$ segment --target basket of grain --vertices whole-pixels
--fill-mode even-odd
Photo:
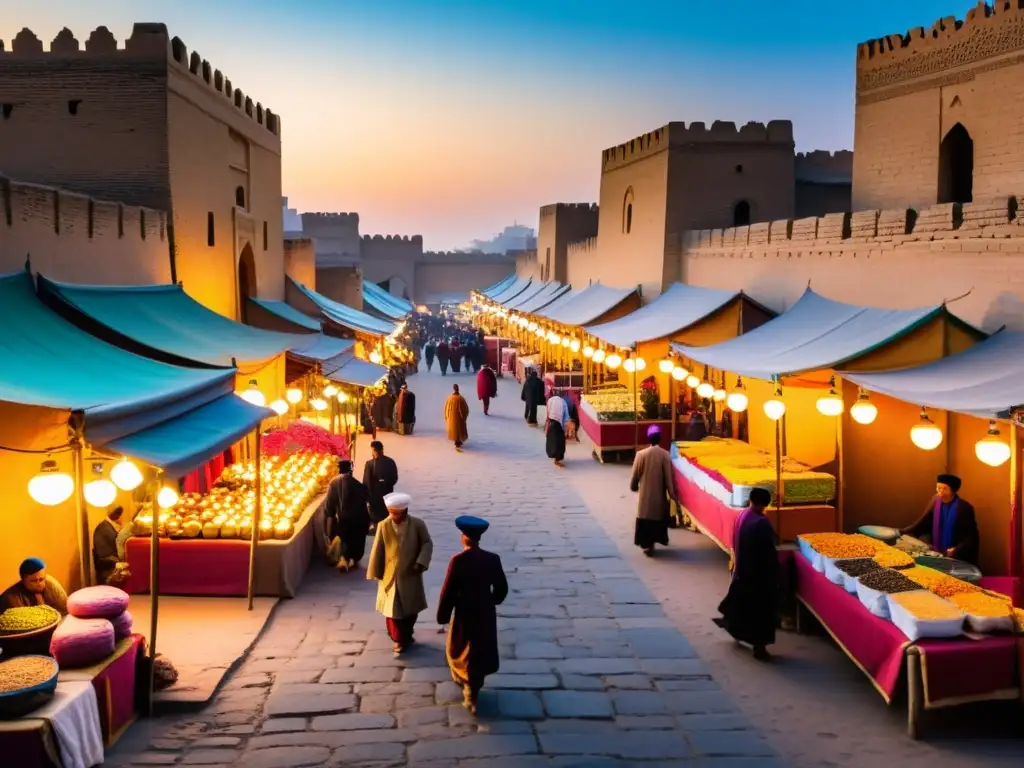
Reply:
[[[50,701],[56,688],[59,669],[57,662],[49,656],[30,655],[17,657],[0,663],[0,720],[10,720],[25,716]]]
[[[63,618],[56,609],[46,605],[10,608],[0,614],[0,657],[4,660],[27,655],[48,655],[51,637]]]

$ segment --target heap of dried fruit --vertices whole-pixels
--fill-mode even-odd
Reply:
[[[22,656],[0,663],[0,694],[8,694],[34,687],[46,682],[54,677],[58,671],[58,664],[54,659],[44,656]]]
[[[60,620],[61,614],[55,609],[47,605],[10,608],[0,614],[0,634],[23,633],[45,628]]]
[[[860,583],[869,589],[888,594],[895,594],[903,592],[919,591],[921,587],[897,571],[885,568],[879,568],[878,570],[869,572],[859,578]]]
[[[941,597],[949,598],[957,594],[975,592],[980,592],[980,588],[942,573],[934,569],[922,566],[915,566],[900,572],[907,578],[919,585]]]
[[[887,547],[874,555],[874,561],[883,567],[898,569],[912,567],[915,563],[914,559],[908,554],[892,547]]]
[[[997,597],[978,591],[976,592],[965,592],[953,595],[948,598],[949,602],[955,605],[968,615],[984,618],[1004,618],[1010,616],[1013,610],[1010,604]]]
[[[936,621],[941,620],[955,620],[963,617],[962,611],[954,604],[926,590],[918,589],[893,595],[891,599],[916,619]]]
[[[822,556],[833,559],[840,559],[872,557],[887,546],[882,542],[861,534],[823,533],[803,534],[801,538]]]
[[[856,578],[873,571],[879,570],[881,567],[876,561],[870,558],[857,558],[835,561],[835,567],[849,577]]]

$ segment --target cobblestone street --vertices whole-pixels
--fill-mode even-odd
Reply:
[[[490,418],[482,416],[469,375],[442,378],[434,372],[410,380],[418,397],[417,432],[411,439],[383,434],[386,450],[399,461],[401,490],[413,496],[412,513],[426,519],[435,542],[434,562],[426,576],[431,609],[420,616],[417,647],[395,660],[382,620],[374,611],[375,586],[360,573],[341,575],[315,565],[296,600],[282,602],[246,661],[204,713],[138,723],[110,757],[115,764],[245,765],[249,768],[328,765],[365,766],[613,766],[617,765],[778,766],[772,751],[713,680],[712,675],[592,515],[563,473],[545,459],[540,431],[524,427],[515,383],[504,382]],[[481,514],[493,523],[483,546],[500,554],[511,585],[510,597],[499,609],[502,672],[488,678],[475,720],[461,707],[461,692],[450,679],[433,611],[448,559],[460,546],[453,519],[463,513]],[[466,451],[459,455],[444,439],[440,406],[453,381],[461,382],[473,408]]]

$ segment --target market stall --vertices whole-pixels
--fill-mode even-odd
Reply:
[[[877,523],[881,521],[862,518],[878,509],[878,476],[900,475],[886,465],[868,461],[852,465],[844,460],[844,445],[855,418],[844,418],[846,408],[838,369],[877,371],[910,367],[970,346],[983,336],[954,317],[945,305],[907,310],[886,310],[834,302],[808,289],[790,310],[748,333],[720,343],[706,346],[687,346],[673,341],[672,348],[689,372],[686,383],[701,399],[721,403],[733,413],[731,431],[765,453],[757,469],[772,471],[776,477],[773,505],[778,509],[793,506],[786,481],[787,462],[796,460],[800,472],[812,471],[833,476],[835,493],[832,499],[814,499],[813,504],[828,502],[836,507],[832,529],[843,530],[851,519]],[[850,510],[849,489],[872,491],[864,500],[871,510]],[[691,520],[699,527],[710,531],[716,524],[690,513]],[[713,498],[694,507],[702,510],[717,505]],[[691,483],[691,492],[707,496],[708,492]],[[788,531],[807,529],[802,524],[788,527]],[[906,476],[893,482],[908,483]],[[747,408],[749,402],[761,407]]]
[[[817,619],[854,663],[862,670],[886,702],[893,703],[900,685],[906,680],[909,735],[918,738],[922,711],[986,701],[1019,699],[1021,693],[1018,666],[1018,645],[1024,612],[1013,607],[1009,597],[975,586],[914,562],[909,555],[867,536],[836,534],[803,535],[794,561],[797,597],[804,609]]]
[[[596,383],[614,374],[621,388],[586,395],[597,412],[606,412],[602,429],[588,433],[599,457],[606,451],[643,448],[647,427],[641,428],[640,422],[657,423],[661,426],[666,444],[676,439],[681,419],[685,423],[693,406],[685,396],[690,392],[684,385],[688,372],[671,360],[669,344],[674,341],[698,346],[717,343],[758,327],[771,317],[772,313],[742,293],[684,285],[675,283],[652,302],[618,319],[585,326],[584,367]],[[624,402],[626,398],[633,398],[632,406],[616,408],[629,423],[612,423],[607,417],[607,408],[602,407],[611,399]],[[632,426],[633,438],[626,436]]]
[[[403,321],[415,310],[414,306],[408,301],[400,297],[393,295],[380,286],[364,279],[362,283],[364,308],[383,319],[395,322]]]

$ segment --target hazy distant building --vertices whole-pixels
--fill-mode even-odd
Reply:
[[[288,197],[282,197],[283,229],[286,236],[301,236],[303,228],[301,217],[295,208],[288,208]]]
[[[536,233],[534,229],[522,225],[515,224],[506,227],[500,234],[490,240],[473,240],[467,251],[491,254],[506,254],[510,251],[518,251],[535,249],[537,244]]]

